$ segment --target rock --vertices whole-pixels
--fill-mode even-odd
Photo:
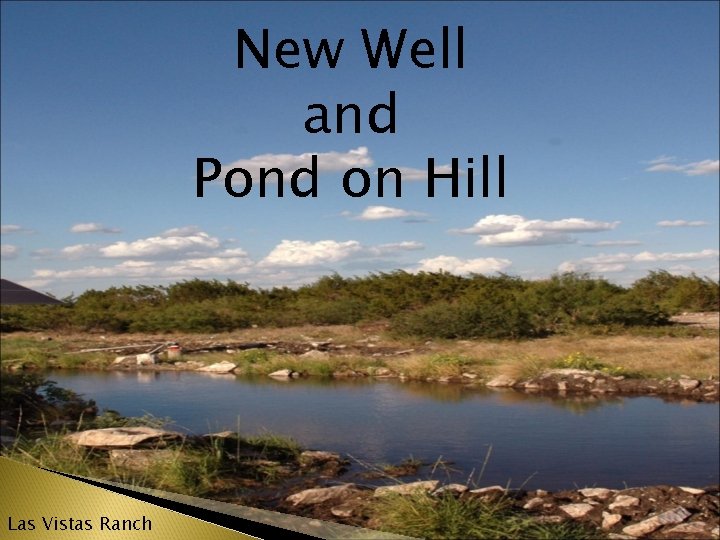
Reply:
[[[211,440],[216,439],[221,439],[236,438],[238,437],[238,433],[234,431],[228,431],[224,431],[206,434],[201,436],[203,439],[207,439]]]
[[[705,493],[704,489],[695,488],[691,487],[681,486],[678,488],[688,493],[695,495],[701,495]]]
[[[535,497],[531,499],[523,506],[523,509],[528,510],[533,510],[540,507],[544,504],[544,500],[540,497]]]
[[[630,536],[625,534],[615,533],[609,533],[606,537],[610,540],[634,540],[635,538],[634,536]]]
[[[575,519],[584,517],[594,509],[594,506],[586,503],[577,503],[573,504],[562,505],[558,508],[566,513],[571,517]]]
[[[223,361],[218,363],[212,364],[198,369],[196,370],[202,372],[221,373],[229,373],[235,370],[237,366],[235,363],[227,361]]]
[[[347,518],[351,517],[354,514],[355,506],[348,504],[344,504],[331,508],[330,513],[336,517]]]
[[[410,483],[379,487],[375,490],[374,495],[376,497],[384,496],[390,494],[408,495],[417,492],[425,491],[426,492],[434,491],[437,487],[440,481],[434,480],[428,481],[419,481]]]
[[[483,495],[500,494],[504,495],[506,493],[506,489],[502,486],[498,485],[492,486],[471,490],[469,493],[476,495]]]
[[[607,499],[612,495],[613,491],[609,489],[603,488],[586,488],[579,490],[579,493],[586,497],[602,499]]]
[[[171,432],[149,427],[141,426],[137,427],[107,428],[89,430],[68,434],[66,438],[79,446],[94,447],[133,447],[145,443],[155,443],[172,439],[177,439],[182,437],[179,433]]]
[[[614,514],[606,512],[602,512],[602,524],[601,526],[603,530],[607,530],[611,528],[621,521],[623,516],[620,514]]]
[[[276,371],[269,374],[270,377],[276,378],[287,379],[291,377],[293,372],[292,370],[288,369],[282,369]]]
[[[672,537],[682,538],[689,534],[707,534],[708,530],[707,524],[703,522],[699,521],[684,523],[671,528],[666,531],[669,534],[675,535]]]
[[[343,484],[341,485],[323,488],[317,488],[307,489],[286,497],[286,501],[291,503],[295,506],[317,504],[331,500],[345,498],[351,495],[356,489],[355,484]]]
[[[557,387],[558,391],[563,392],[567,390],[567,382],[565,381],[560,381],[557,383]]]
[[[171,450],[163,449],[159,450],[149,449],[114,449],[109,452],[109,459],[112,464],[117,467],[138,471],[147,471],[148,468],[161,462],[168,462],[175,458],[175,454]]]
[[[681,388],[686,391],[690,391],[696,388],[701,384],[698,380],[690,379],[681,379],[678,381]]]
[[[499,375],[488,382],[485,386],[492,387],[511,387],[515,385],[517,381],[509,376],[503,375]]]
[[[392,371],[389,369],[385,367],[379,367],[374,370],[372,374],[375,376],[380,377],[392,376]]]
[[[322,464],[331,461],[340,461],[340,455],[334,452],[322,451],[303,451],[300,455],[299,459],[302,465],[309,465]]]
[[[127,356],[117,356],[113,361],[112,365],[137,365],[137,359],[136,355],[129,355]]]
[[[151,353],[145,353],[136,355],[136,361],[137,365],[141,366],[146,365],[153,365],[157,363],[158,359],[158,355]]]
[[[716,538],[720,538],[720,526],[717,526],[711,530],[711,533],[712,537]]]
[[[468,487],[465,485],[456,483],[452,483],[440,487],[433,492],[433,494],[438,495],[449,492],[452,493],[461,494],[468,490]]]
[[[329,357],[329,353],[314,349],[309,351],[308,351],[300,355],[300,358],[327,358]]]
[[[636,537],[640,537],[651,533],[663,525],[667,525],[680,523],[692,514],[684,508],[678,507],[675,509],[666,511],[635,524],[623,528],[623,533]]]
[[[613,510],[617,508],[627,508],[639,505],[639,500],[638,498],[626,495],[618,495],[613,502],[608,507],[609,510]]]
[[[477,374],[473,373],[465,372],[467,373],[462,373],[462,377],[465,378],[473,380],[477,378]]]

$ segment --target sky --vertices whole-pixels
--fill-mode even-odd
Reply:
[[[3,2],[1,36],[1,208],[3,277],[58,296],[123,285],[161,285],[194,278],[240,281],[256,287],[298,286],[335,272],[348,277],[395,270],[514,275],[533,280],[568,271],[588,272],[626,286],[655,269],[718,278],[720,44],[718,2],[471,3],[269,2],[175,3]],[[376,69],[370,67],[361,29],[375,48],[384,28],[395,50],[402,28],[407,32],[395,69],[383,57]],[[317,197],[294,196],[289,179],[298,168],[308,167],[317,155]],[[436,180],[435,197],[428,197],[428,158],[441,173],[458,158],[460,197],[452,198],[449,180]],[[388,103],[394,91],[394,132],[374,133],[368,120],[373,106]],[[226,190],[225,175],[233,168],[244,168],[254,181],[247,196],[234,198]],[[352,197],[343,190],[343,177],[352,167],[367,170],[370,188],[365,196]],[[197,158],[213,158],[221,164],[218,180],[203,183],[203,197],[197,197]],[[333,53],[343,39],[334,69],[323,56],[315,68],[309,64],[304,39],[314,52],[324,37]],[[263,198],[259,193],[260,169],[280,168],[285,179],[282,198],[271,181]],[[401,196],[388,181],[382,198],[377,195],[378,169],[395,167],[401,172]],[[237,41],[242,28],[260,51],[268,29],[268,69],[262,68],[247,45]],[[305,121],[320,113],[313,103],[327,107],[330,133],[308,133]],[[335,107],[353,103],[362,111],[359,134],[348,114],[339,134]],[[415,58],[434,67],[421,68],[412,63],[413,42],[429,39],[435,54]],[[482,155],[489,155],[490,196],[482,198]],[[498,155],[504,155],[505,197],[497,196]],[[458,69],[457,28],[463,26],[463,67]],[[228,186],[238,193],[246,186],[241,174],[234,174]],[[443,68],[443,26],[448,26],[448,68]],[[471,167],[474,174],[475,197],[465,195]],[[363,180],[356,172],[349,180],[352,191],[359,191]],[[380,108],[376,125],[388,124],[389,112]],[[299,188],[309,189],[310,175],[299,176]],[[428,41],[420,41],[415,50],[428,51]]]

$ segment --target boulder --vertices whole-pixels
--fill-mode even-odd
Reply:
[[[292,376],[293,372],[291,369],[283,369],[275,371],[269,374],[270,377],[282,379],[288,379]]]
[[[586,488],[584,489],[580,489],[579,492],[581,494],[585,497],[591,498],[606,499],[612,495],[613,491],[609,489],[605,488]]]
[[[613,510],[619,508],[626,508],[633,507],[639,505],[640,501],[637,497],[630,496],[626,495],[618,495],[613,502],[608,507],[609,510]]]
[[[681,379],[678,381],[681,388],[686,391],[690,391],[693,390],[699,386],[700,386],[700,381],[692,379]]]
[[[623,528],[623,533],[636,537],[644,536],[653,532],[657,529],[664,525],[679,524],[691,515],[685,508],[679,507],[675,509],[666,511],[635,524]]]
[[[461,494],[467,491],[468,487],[465,485],[457,483],[452,483],[440,487],[432,493],[436,495],[440,495],[446,493],[450,493]]]
[[[582,518],[588,515],[595,507],[592,505],[585,503],[575,503],[573,504],[562,505],[558,508],[563,511],[571,517],[575,519]]]
[[[613,527],[622,520],[623,515],[619,514],[615,514],[606,512],[602,512],[602,524],[601,526],[603,530],[607,530]]]
[[[419,481],[410,483],[379,487],[375,489],[374,496],[379,497],[391,494],[409,495],[418,492],[429,492],[433,491],[438,487],[439,481],[435,480],[431,480],[427,481]]]
[[[307,489],[286,497],[286,501],[291,503],[296,506],[324,503],[325,501],[344,499],[354,494],[357,489],[355,484],[343,484],[341,485],[323,488],[317,488]]]
[[[182,438],[182,434],[144,426],[136,427],[108,428],[88,430],[69,434],[65,437],[70,441],[80,446],[106,448],[123,448],[133,447],[143,444],[157,443],[163,441]]]
[[[197,369],[196,371],[204,372],[217,373],[229,373],[235,370],[237,366],[236,364],[228,361],[223,361],[218,363],[213,364]]]
[[[137,359],[136,355],[127,355],[125,356],[117,356],[114,360],[112,364],[114,366],[118,366],[137,365]]]
[[[157,363],[158,359],[158,355],[153,353],[145,353],[136,355],[136,362],[138,366],[153,365]]]
[[[486,385],[489,387],[511,387],[515,385],[517,381],[514,379],[506,375],[499,375],[489,381]]]

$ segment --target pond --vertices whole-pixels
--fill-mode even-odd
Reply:
[[[668,402],[652,397],[568,397],[531,395],[510,390],[499,391],[458,385],[380,380],[327,380],[309,379],[285,381],[188,372],[121,372],[53,371],[49,378],[96,401],[100,409],[113,409],[127,416],[151,415],[172,418],[175,427],[197,433],[239,429],[245,435],[267,432],[291,436],[305,447],[347,453],[364,462],[379,464],[397,463],[410,456],[431,463],[441,460],[452,464],[436,468],[433,477],[465,482],[471,474],[478,485],[500,484],[553,490],[589,486],[617,488],[663,484],[701,486],[719,483],[720,410],[717,403]]]

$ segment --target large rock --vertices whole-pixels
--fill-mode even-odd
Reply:
[[[230,373],[236,369],[236,364],[228,361],[223,361],[218,363],[212,364],[198,369],[196,370],[202,372],[219,373]]]
[[[303,451],[300,455],[299,459],[302,465],[308,466],[326,463],[332,461],[340,461],[341,459],[340,455],[334,452],[322,451]]]
[[[419,492],[428,492],[433,491],[438,487],[439,481],[435,480],[428,481],[421,481],[403,484],[379,487],[375,491],[373,496],[378,497],[393,494],[407,495]]]
[[[664,525],[679,524],[691,515],[685,508],[679,507],[678,508],[664,512],[635,524],[623,528],[623,533],[636,537],[644,536],[653,532],[657,529]]]
[[[293,371],[290,369],[283,369],[275,371],[269,374],[270,377],[281,379],[288,379],[292,377]]]
[[[72,433],[66,436],[67,439],[80,446],[107,448],[123,448],[134,447],[143,444],[157,443],[163,441],[182,438],[182,434],[144,426],[136,427],[109,428],[89,430]]]
[[[581,494],[585,497],[592,498],[607,499],[615,491],[605,488],[586,488],[584,489],[580,489],[579,492]]]
[[[574,504],[570,504],[559,506],[559,509],[563,511],[571,517],[575,519],[585,517],[596,508],[592,505],[585,503],[576,503]]]
[[[515,385],[517,381],[514,379],[506,375],[500,375],[488,381],[486,385],[489,387],[511,387]]]
[[[613,503],[611,503],[608,507],[609,510],[614,510],[620,508],[628,508],[638,506],[641,501],[636,497],[621,494],[616,497]]]
[[[339,500],[347,498],[354,494],[357,490],[355,484],[344,484],[325,488],[317,488],[307,489],[286,497],[286,501],[291,503],[295,506],[317,504],[332,500]]]

